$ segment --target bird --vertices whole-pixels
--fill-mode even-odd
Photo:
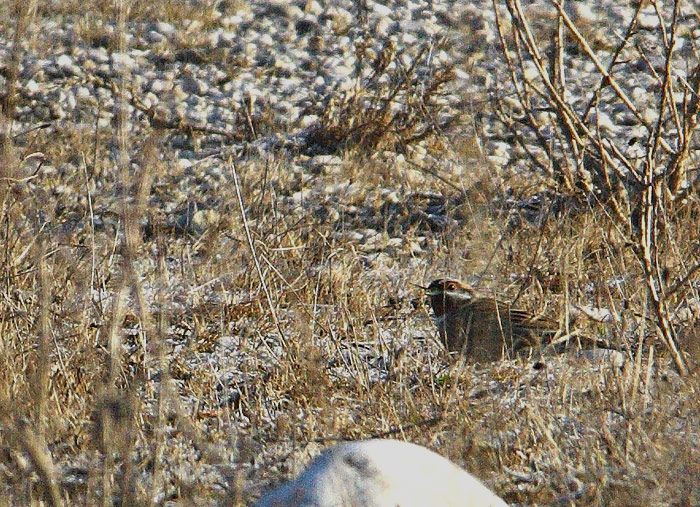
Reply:
[[[460,352],[474,362],[491,362],[507,357],[519,350],[538,347],[543,343],[543,338],[551,339],[556,335],[560,327],[556,321],[543,315],[535,315],[528,311],[514,308],[510,303],[501,301],[493,296],[480,294],[472,286],[454,279],[442,278],[433,281],[426,287],[422,287],[429,298],[435,317],[440,339],[449,352]]]
[[[319,507],[358,506],[391,507],[420,507],[428,505],[471,507],[506,507],[506,503],[476,478],[444,457],[424,447],[407,442],[387,439],[372,439],[345,442],[329,448],[316,458],[297,479],[265,493],[254,507],[288,507],[301,505]]]

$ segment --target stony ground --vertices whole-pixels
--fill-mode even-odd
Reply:
[[[511,504],[700,505],[698,375],[678,376],[656,335],[635,258],[608,216],[553,189],[553,171],[539,170],[544,155],[517,121],[522,116],[501,47],[491,1],[205,1],[135,2],[122,14],[112,3],[55,0],[32,5],[13,0],[0,7],[0,96],[4,108],[0,177],[2,270],[0,398],[1,494],[12,504],[39,504],[42,498],[94,504],[110,497],[147,504],[249,504],[267,487],[293,475],[321,448],[343,439],[394,437],[425,445],[467,468]],[[448,355],[439,344],[419,287],[439,276],[461,277],[531,309],[548,312],[618,344],[623,353],[567,354],[473,366]],[[592,63],[573,43],[566,49],[570,107],[590,110],[591,123],[634,158],[657,111],[655,72],[664,71],[659,15],[668,23],[673,9],[658,3],[641,8],[633,41],[615,72],[638,109],[638,117],[619,105],[606,88],[593,102],[591,91],[599,82]],[[567,11],[596,52],[605,55],[616,47],[637,7],[621,2],[567,2]],[[698,12],[685,3],[678,18],[675,81],[682,84],[698,64]],[[678,280],[697,262],[696,195],[690,193],[685,232],[679,228],[664,265]],[[697,345],[697,285],[692,275],[674,310],[674,322],[690,348]],[[527,2],[539,40],[549,41],[557,16],[550,2]],[[540,133],[556,143],[554,131]],[[526,112],[548,116],[545,108]]]

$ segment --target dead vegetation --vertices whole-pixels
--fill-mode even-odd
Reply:
[[[314,153],[334,153],[340,150],[368,153],[384,150],[403,152],[409,147],[427,139],[437,139],[442,132],[459,119],[453,116],[439,114],[442,109],[440,105],[444,86],[454,78],[451,66],[441,68],[438,63],[437,69],[431,76],[416,75],[419,68],[432,66],[432,53],[444,50],[445,40],[423,45],[409,64],[397,59],[395,43],[391,41],[387,42],[379,53],[368,54],[374,40],[356,42],[357,62],[355,72],[357,83],[354,89],[346,90],[330,97],[322,106],[321,120],[309,135],[307,151]]]
[[[1,492],[10,504],[189,504],[248,504],[266,487],[295,473],[310,454],[337,440],[376,437],[400,438],[424,445],[463,465],[511,504],[690,505],[700,504],[700,434],[697,270],[700,263],[695,126],[700,78],[696,67],[679,86],[673,78],[676,9],[659,45],[666,64],[656,76],[657,123],[644,122],[643,154],[633,160],[594,121],[592,113],[622,103],[638,118],[607,68],[597,68],[586,112],[568,106],[561,59],[571,44],[586,46],[553,1],[556,51],[540,56],[520,3],[511,0],[501,12],[500,31],[517,100],[492,104],[530,171],[524,178],[518,167],[491,169],[471,149],[450,145],[445,132],[465,127],[444,115],[437,97],[453,76],[447,69],[419,81],[411,67],[389,65],[395,57],[390,44],[370,62],[375,67],[357,90],[332,97],[306,147],[341,155],[338,168],[322,167],[313,179],[304,176],[303,153],[280,150],[272,161],[251,155],[221,160],[226,179],[206,173],[198,180],[211,191],[178,188],[185,176],[158,147],[170,128],[145,124],[142,136],[129,135],[122,117],[116,139],[105,132],[15,132],[11,123],[19,98],[10,87],[3,98],[0,172],[0,390]],[[623,368],[564,355],[538,363],[522,359],[476,367],[453,359],[434,342],[434,328],[415,284],[444,274],[469,278],[525,305],[560,315],[566,323],[573,306],[610,310],[610,320],[584,319],[583,326],[618,343],[628,358]],[[459,160],[461,175],[440,162],[453,153],[471,154]],[[609,103],[602,101],[602,88],[615,90]],[[606,55],[622,54],[627,38]],[[16,24],[20,39],[27,20]],[[20,79],[10,67],[9,81]]]

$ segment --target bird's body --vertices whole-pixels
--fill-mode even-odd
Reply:
[[[426,289],[434,312],[440,337],[447,349],[452,352],[461,352],[474,361],[492,361],[507,357],[517,350],[540,345],[543,337],[555,335],[559,327],[556,322],[551,319],[514,308],[509,304],[490,296],[478,295],[472,287],[456,280],[448,279],[434,280]]]

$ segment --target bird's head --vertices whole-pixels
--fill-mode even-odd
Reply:
[[[426,291],[426,295],[430,298],[430,302],[436,317],[441,317],[446,313],[463,304],[470,302],[474,296],[474,289],[469,285],[453,279],[436,279],[430,283],[427,287],[421,287]]]

